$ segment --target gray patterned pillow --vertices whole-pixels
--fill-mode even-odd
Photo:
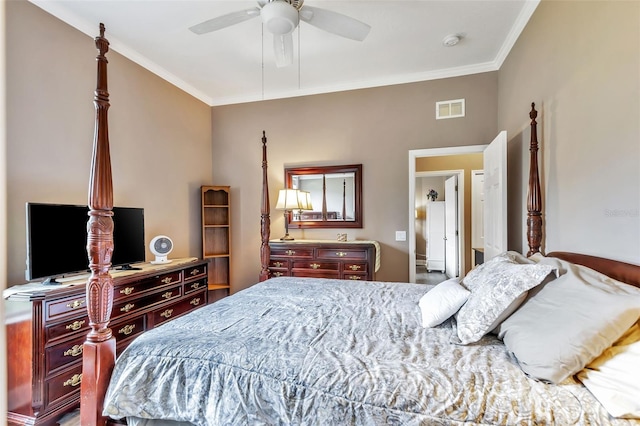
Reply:
[[[471,291],[469,298],[456,314],[458,342],[453,336],[455,343],[466,344],[476,342],[496,327],[513,312],[525,299],[527,291],[541,283],[555,268],[551,266],[532,263],[520,263],[516,253],[507,252],[493,258],[471,271],[462,281],[463,286]]]

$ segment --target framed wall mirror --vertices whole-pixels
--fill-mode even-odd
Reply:
[[[362,164],[351,165],[285,168],[285,188],[296,189],[310,193],[311,205],[311,210],[291,211],[290,224],[302,228],[362,228],[363,224],[362,199]]]

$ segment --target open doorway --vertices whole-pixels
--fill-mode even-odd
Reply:
[[[458,258],[456,275],[463,276],[472,264],[471,253],[471,171],[482,167],[482,154],[487,145],[475,145],[462,147],[409,150],[409,209],[410,213],[408,238],[409,242],[409,282],[416,282],[417,267],[424,268],[418,255],[417,244],[423,241],[417,239],[418,232],[423,230],[420,220],[418,207],[423,190],[418,194],[418,185],[422,185],[421,179],[426,176],[457,176],[458,195],[457,200],[457,231],[458,235],[456,252]],[[437,166],[424,166],[433,161],[439,161]],[[438,157],[447,157],[442,159]]]
[[[415,282],[424,283],[438,283],[445,279],[459,276],[461,269],[461,248],[464,247],[460,230],[460,219],[464,210],[464,176],[465,170],[441,170],[437,171],[416,171],[415,210],[416,270],[417,277]]]

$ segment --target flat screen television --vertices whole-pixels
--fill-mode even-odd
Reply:
[[[26,280],[47,279],[55,282],[55,278],[88,271],[87,237],[88,207],[76,205],[35,203],[26,203],[27,221],[27,267]],[[134,263],[144,262],[146,254],[144,231],[144,212],[143,208],[127,207],[113,207],[114,233],[114,251],[112,257],[112,266],[127,269]]]

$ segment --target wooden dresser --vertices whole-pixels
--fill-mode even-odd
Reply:
[[[7,419],[9,424],[48,425],[55,424],[62,414],[79,406],[82,375],[82,347],[89,328],[86,306],[85,286],[82,280],[76,285],[65,287],[51,287],[45,291],[35,289],[13,294],[5,301],[7,314],[8,386],[8,411]],[[114,289],[111,321],[109,326],[116,338],[117,355],[138,335],[162,323],[205,305],[207,301],[207,261],[175,261],[166,265],[145,265],[142,271],[113,272]]]
[[[379,263],[379,250],[377,242],[369,241],[355,242],[342,242],[323,240],[304,240],[284,241],[276,240],[269,243],[271,252],[270,256],[269,269],[271,277],[285,276],[304,277],[332,278],[350,280],[374,280]]]

